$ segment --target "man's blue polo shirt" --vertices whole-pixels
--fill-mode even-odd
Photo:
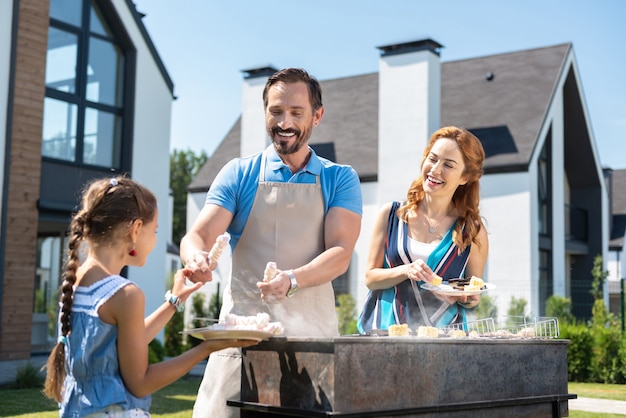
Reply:
[[[265,181],[299,183],[315,183],[315,176],[319,176],[325,204],[325,215],[331,207],[341,207],[362,215],[362,197],[360,183],[357,173],[351,166],[337,164],[316,155],[314,151],[310,148],[312,154],[307,166],[293,176],[288,166],[283,163],[276,152],[272,144],[266,150],[267,160],[265,174]],[[224,166],[215,178],[207,194],[206,204],[215,204],[223,207],[235,215],[227,231],[231,236],[231,247],[235,248],[244,228],[252,207],[256,193],[259,179],[262,152],[249,157],[233,159]]]

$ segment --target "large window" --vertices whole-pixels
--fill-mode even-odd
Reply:
[[[95,0],[51,0],[46,71],[46,98],[44,104],[42,156],[75,164],[117,169],[121,167],[121,149],[122,139],[125,57],[122,49],[116,41]]]
[[[550,149],[551,143],[549,136],[545,143],[538,160],[538,196],[539,234],[543,236],[551,236],[551,187],[550,189],[551,179]]]

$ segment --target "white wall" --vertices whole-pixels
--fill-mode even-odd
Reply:
[[[13,1],[2,1],[0,4],[0,131],[0,160],[4,166],[6,142],[7,114],[8,105],[9,83],[11,57],[12,29]],[[3,198],[4,170],[0,170],[0,203]]]
[[[378,181],[380,185],[378,192],[378,201],[382,202],[404,198],[411,183],[418,175],[423,152],[430,135],[440,127],[440,93],[441,89],[439,56],[429,51],[420,51],[396,55],[382,56],[379,62],[379,104]]]
[[[244,79],[242,90],[242,110],[240,156],[246,157],[262,151],[266,148],[269,143],[269,139],[266,133],[265,122],[265,115],[262,97],[263,90],[268,77],[256,77],[248,79]]]
[[[129,278],[137,283],[146,294],[146,313],[150,313],[162,303],[166,287],[165,283],[168,272],[164,267],[167,249],[168,230],[172,223],[169,207],[169,162],[171,115],[173,97],[163,77],[128,8],[125,0],[113,0],[114,5],[129,35],[137,50],[137,64],[134,121],[133,178],[151,190],[157,197],[159,205],[159,224],[157,245],[148,258],[145,266],[141,268],[129,267]]]
[[[506,315],[512,296],[518,299],[523,298],[529,303],[532,299],[532,291],[530,278],[534,276],[538,270],[536,251],[537,245],[533,243],[531,202],[532,196],[529,190],[529,175],[525,173],[512,173],[510,174],[493,174],[485,176],[481,179],[481,199],[480,208],[487,227],[490,248],[486,270],[483,277],[486,282],[496,285],[496,289],[487,293],[490,297],[494,298],[500,316]]]

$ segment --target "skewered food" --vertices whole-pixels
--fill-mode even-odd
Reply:
[[[215,242],[212,248],[209,253],[208,258],[209,264],[216,264],[221,256],[225,247],[229,243],[230,239],[229,235],[224,234],[217,237]]]
[[[271,262],[268,262],[264,271],[264,276],[263,280],[264,282],[268,282],[274,278],[276,276],[277,272],[277,265],[275,262],[269,261]]]

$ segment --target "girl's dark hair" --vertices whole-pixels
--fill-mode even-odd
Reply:
[[[313,111],[314,112],[323,106],[322,101],[322,92],[321,87],[317,79],[310,75],[305,70],[298,68],[287,68],[279,71],[270,76],[266,83],[263,93],[263,98],[264,108],[267,108],[268,100],[268,93],[270,88],[274,85],[279,82],[290,84],[299,82],[303,82],[308,86],[310,103]]]
[[[133,221],[141,220],[145,223],[153,220],[157,209],[157,201],[155,195],[145,187],[128,178],[121,177],[98,179],[87,184],[83,191],[80,209],[73,217],[70,224],[67,257],[60,295],[60,335],[66,338],[71,332],[71,315],[73,299],[73,287],[76,281],[76,273],[80,264],[79,249],[83,241],[95,248],[101,245],[113,245],[126,235]],[[48,397],[61,402],[63,385],[65,377],[65,344],[59,341],[53,349],[47,361],[47,371],[44,392]]]
[[[453,126],[439,128],[433,133],[423,154],[423,158],[420,167],[422,167],[432,148],[439,139],[446,138],[456,142],[462,154],[465,167],[464,174],[468,180],[466,184],[459,186],[453,195],[452,203],[459,215],[458,221],[453,234],[453,239],[460,252],[473,242],[477,243],[477,237],[482,225],[479,210],[479,180],[483,173],[483,164],[485,156],[483,146],[479,139],[467,130]],[[397,213],[400,219],[406,220],[406,216],[411,209],[416,210],[425,195],[423,188],[423,179],[421,175],[412,182],[407,193],[407,202],[399,208]],[[464,226],[466,231],[462,234]]]

